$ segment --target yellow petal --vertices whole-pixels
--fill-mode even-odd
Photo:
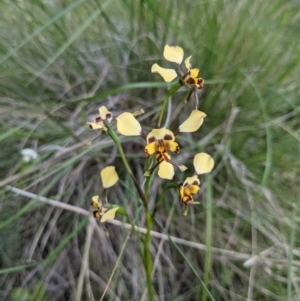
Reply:
[[[169,151],[177,153],[179,152],[179,146],[177,142],[173,141],[165,141],[164,144],[166,150]]]
[[[182,60],[183,60],[184,52],[182,48],[177,46],[173,46],[165,45],[164,49],[164,53],[163,54],[165,59],[171,62],[174,62],[178,64],[181,64]]]
[[[117,122],[117,129],[119,133],[125,136],[139,136],[141,133],[142,129],[140,124],[137,120],[133,115],[133,114],[126,112],[125,112],[121,114],[116,118]]]
[[[110,122],[112,119],[112,113],[108,111],[106,107],[105,106],[101,106],[99,109],[99,115],[102,120],[108,120]]]
[[[175,140],[175,136],[174,136],[173,132],[165,128],[162,128],[158,129],[154,129],[147,135],[147,139],[148,143],[152,142],[153,138],[158,141],[159,140],[164,140],[173,141]]]
[[[198,193],[198,192],[200,188],[200,187],[196,185],[192,185],[188,187],[188,190],[190,194],[194,194]]]
[[[175,174],[173,165],[167,162],[163,161],[159,164],[158,175],[159,177],[164,179],[168,179],[171,180]]]
[[[119,207],[116,207],[108,210],[103,214],[101,219],[100,222],[103,223],[108,220],[110,219],[114,219],[115,217],[116,211],[117,211]]]
[[[90,129],[103,129],[104,127],[103,123],[97,123],[91,122],[87,122],[88,126],[89,124]]]
[[[200,181],[197,176],[196,174],[195,176],[189,177],[187,177],[183,184],[183,187],[185,187],[189,185],[200,185]]]
[[[168,69],[160,67],[159,65],[155,63],[155,64],[152,65],[151,70],[152,73],[156,73],[160,74],[163,78],[165,82],[170,82],[174,80],[177,76],[177,75],[176,71],[172,69]]]
[[[118,179],[118,174],[116,173],[115,168],[114,166],[108,166],[102,170],[100,174],[103,185],[104,188],[108,188],[114,185],[115,185],[119,178]]]
[[[205,153],[199,153],[194,157],[194,161],[193,162],[195,170],[197,174],[202,174],[210,172],[212,170],[214,166],[214,162],[213,158],[209,155]]]
[[[145,156],[148,157],[156,152],[156,142],[154,142],[156,141],[152,142],[146,145],[145,148]]]
[[[193,56],[190,56],[186,58],[184,62],[185,65],[188,70],[190,70],[191,67],[190,60],[192,57]]]
[[[91,205],[94,207],[101,209],[101,203],[99,201],[99,196],[97,195],[92,197]]]
[[[183,187],[180,188],[180,195],[182,200],[185,195],[184,191],[185,193],[185,191]]]
[[[193,69],[191,69],[190,72],[190,77],[194,78],[194,79],[198,77],[199,73],[199,69],[195,68]]]
[[[193,110],[189,117],[179,126],[179,131],[182,132],[194,132],[198,130],[202,124],[204,119],[205,116],[206,118],[206,114],[205,113],[198,110]]]

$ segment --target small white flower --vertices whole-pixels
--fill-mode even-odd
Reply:
[[[36,160],[38,157],[38,155],[36,151],[32,149],[28,148],[24,148],[26,149],[22,149],[20,153],[21,153],[22,158],[23,162],[29,163],[28,162]]]

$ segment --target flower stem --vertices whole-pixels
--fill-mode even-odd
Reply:
[[[172,95],[181,87],[181,84],[179,83],[175,83],[167,92],[167,94],[163,102],[160,113],[158,120],[158,122],[157,127],[160,128],[164,112],[169,98]]]
[[[121,144],[118,137],[111,127],[106,123],[105,125],[107,128],[107,132],[112,139],[115,143],[117,147],[124,164],[126,169],[133,180],[136,187],[138,191],[140,197],[143,203],[144,207],[144,208],[148,208],[148,203],[144,193],[141,188],[135,176],[134,176],[127,160]]]
[[[207,203],[206,212],[206,246],[205,259],[204,276],[204,280],[203,280],[205,287],[208,287],[211,267],[211,255],[212,233],[212,220],[213,204],[213,200],[211,183],[211,179],[210,175],[206,175],[205,180],[207,185],[206,194]],[[207,299],[207,289],[203,289],[202,292],[202,301],[206,301]]]
[[[145,236],[144,245],[144,263],[145,267],[147,284],[148,290],[148,300],[150,301],[154,301],[153,288],[151,273],[152,274],[153,263],[151,253],[149,247],[151,241],[151,237],[152,221],[151,215],[148,209],[146,211],[145,209],[146,221],[146,225],[147,231]]]
[[[148,291],[149,301],[154,301],[154,293],[151,275],[152,271],[153,263],[151,253],[149,248],[151,240],[152,220],[151,215],[148,208],[148,202],[146,194],[142,190],[137,180],[133,174],[127,160],[121,144],[118,137],[111,127],[107,124],[104,125],[107,127],[107,132],[112,139],[115,143],[117,147],[126,169],[133,180],[144,206],[145,215],[146,219],[146,226],[147,230],[143,244],[144,248],[143,253],[143,259],[145,268],[147,284]],[[147,191],[149,187],[148,187],[150,179],[147,179],[146,187]]]

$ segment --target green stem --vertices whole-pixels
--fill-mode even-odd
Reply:
[[[144,264],[146,273],[146,277],[148,290],[149,300],[154,301],[154,295],[151,275],[152,273],[152,268],[153,264],[151,254],[149,247],[151,240],[152,221],[150,212],[149,211],[147,198],[145,194],[142,190],[137,180],[133,174],[127,160],[121,144],[118,137],[109,124],[106,123],[105,125],[107,128],[107,132],[112,139],[115,143],[117,147],[126,169],[133,180],[144,206],[145,215],[146,219],[146,225],[147,231],[145,237],[143,241],[144,251]],[[146,189],[148,190],[149,183],[146,179]]]
[[[127,160],[121,144],[118,137],[111,127],[106,123],[105,125],[107,128],[107,132],[117,146],[119,152],[124,164],[126,169],[133,180],[136,187],[138,191],[140,197],[143,203],[145,209],[146,208],[147,210],[148,206],[147,200],[145,196],[145,195],[140,186],[137,180],[133,174]]]
[[[147,176],[145,181],[144,190],[145,195],[147,200],[148,200],[148,193],[151,179],[152,175],[151,176]],[[149,168],[150,164],[150,158],[149,156],[146,160],[146,172]]]
[[[146,221],[146,225],[147,231],[145,236],[144,245],[144,263],[146,272],[146,276],[148,291],[148,300],[150,301],[154,301],[153,287],[152,280],[152,276],[151,278],[152,273],[153,263],[151,253],[149,247],[151,240],[151,234],[152,224],[153,226],[151,215],[148,209],[146,211],[145,209]]]
[[[164,112],[169,98],[171,96],[181,87],[181,84],[179,83],[175,83],[167,92],[167,94],[163,102],[160,113],[158,120],[158,122],[157,127],[160,128]]]
[[[212,233],[212,220],[213,202],[211,184],[211,179],[210,175],[206,175],[205,180],[206,185],[207,183],[206,194],[207,203],[206,214],[206,246],[205,259],[204,278],[203,282],[204,282],[205,287],[208,287],[210,271],[211,267],[211,255]],[[206,301],[207,299],[207,289],[203,289],[202,292],[202,301]]]

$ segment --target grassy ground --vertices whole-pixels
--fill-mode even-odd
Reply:
[[[299,85],[300,63],[299,29],[300,5],[298,1],[224,1],[92,0],[13,1],[3,0],[0,4],[1,13],[0,30],[1,35],[0,52],[1,71],[0,90],[0,176],[1,180],[0,215],[0,300],[147,300],[145,275],[142,266],[141,247],[134,236],[120,224],[107,224],[108,237],[102,227],[89,222],[84,209],[90,211],[90,197],[101,192],[99,170],[110,164],[116,165],[121,180],[108,196],[127,209],[137,225],[144,227],[144,216],[132,182],[123,168],[117,152],[109,138],[89,130],[86,123],[94,118],[100,105],[106,105],[116,116],[123,111],[143,108],[146,113],[138,119],[149,128],[153,127],[167,88],[159,76],[149,73],[154,61],[168,66],[162,59],[163,46],[167,43],[184,47],[186,55],[193,55],[192,65],[201,67],[201,75],[207,82],[199,95],[200,109],[208,115],[200,130],[194,135],[182,135],[179,139],[182,149],[178,159],[192,162],[194,151],[206,151],[214,157],[216,164],[210,177],[202,177],[201,204],[192,208],[187,217],[182,215],[183,208],[175,190],[168,191],[159,209],[154,227],[158,237],[152,237],[151,251],[155,260],[153,278],[157,300],[300,300],[299,186],[300,182],[299,133],[300,90]],[[123,145],[137,178],[142,182],[144,170],[143,141],[126,137]],[[192,106],[183,102],[187,90],[181,89],[168,105],[168,121],[172,129],[188,116]],[[154,178],[150,192],[150,204],[154,204],[156,198],[162,191],[162,180]],[[24,163],[20,155],[23,148],[35,149],[39,156],[36,161]],[[37,200],[36,195],[58,201],[47,204]],[[162,238],[163,233],[174,236],[173,243]],[[203,293],[203,281],[207,284],[210,294]]]

